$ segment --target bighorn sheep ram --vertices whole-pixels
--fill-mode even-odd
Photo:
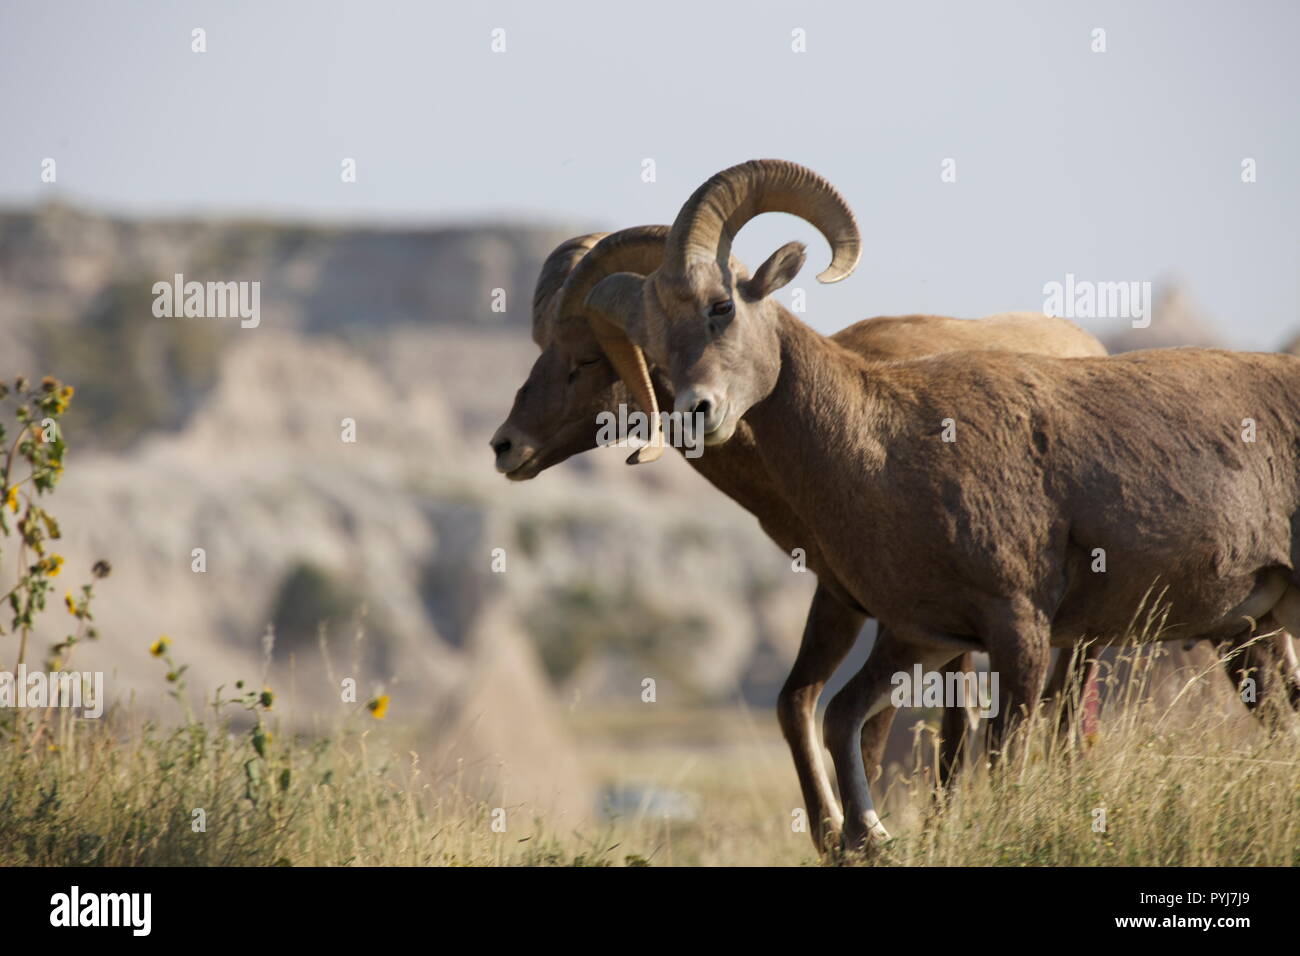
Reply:
[[[888,836],[874,808],[858,738],[864,722],[888,707],[892,674],[937,669],[965,651],[985,650],[1000,678],[1000,710],[993,722],[995,747],[1040,698],[1051,647],[1069,647],[1091,636],[1123,634],[1151,586],[1159,583],[1168,613],[1164,639],[1227,639],[1251,630],[1268,614],[1293,633],[1300,623],[1300,357],[1193,349],[1152,350],[1105,358],[1055,358],[1004,352],[956,352],[908,361],[874,362],[811,330],[770,297],[797,274],[806,256],[799,242],[780,247],[750,278],[730,263],[731,239],[746,222],[765,211],[783,211],[806,218],[829,240],[833,262],[818,278],[829,283],[849,276],[860,256],[860,236],[849,206],[826,180],[795,163],[764,159],[735,166],[711,178],[688,199],[671,227],[663,263],[649,274],[617,273],[601,279],[586,300],[610,327],[622,330],[669,374],[678,412],[704,415],[706,445],[719,446],[736,436],[743,416],[777,493],[807,531],[833,581],[857,607],[869,610],[891,634],[827,710],[825,730],[846,807],[845,838],[856,844]],[[1105,572],[1092,570],[1098,554],[1105,554]]]
[[[596,446],[596,416],[630,401],[615,369],[605,357],[584,301],[595,282],[609,271],[650,272],[661,264],[668,226],[627,228],[607,239],[599,234],[578,237],[560,245],[544,263],[534,296],[533,337],[543,351],[517,395],[509,416],[491,439],[499,470],[513,480],[528,480],[550,466]],[[732,441],[701,458],[688,459],[705,478],[756,516],[764,529],[784,550],[803,547],[819,582],[795,664],[779,698],[778,716],[793,756],[817,846],[826,849],[829,831],[837,831],[843,818],[830,786],[815,725],[816,706],[822,687],[847,654],[865,621],[864,613],[830,574],[805,528],[779,496],[743,423]],[[1095,338],[1067,321],[1034,314],[1005,314],[978,321],[919,315],[868,319],[837,333],[834,339],[848,349],[878,361],[908,358],[957,349],[1016,349],[1056,355],[1105,355],[1105,349]],[[661,403],[671,408],[673,398],[661,375],[650,378],[628,350],[618,351],[618,338],[604,341],[635,388],[637,404],[652,415]],[[966,733],[967,715],[956,707],[945,711],[939,776],[949,778]],[[866,767],[879,764],[895,710],[889,709],[875,716],[862,733]],[[1049,694],[1063,690],[1069,654],[1061,654]],[[968,656],[960,667],[970,670]]]

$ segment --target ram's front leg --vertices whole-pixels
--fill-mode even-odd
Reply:
[[[990,666],[990,680],[997,682],[997,712],[991,719],[989,755],[991,762],[1002,756],[1015,728],[1034,713],[1042,697],[1051,658],[1049,617],[1026,599],[1011,599],[986,621],[983,639],[988,649]]]
[[[893,707],[886,707],[865,721],[861,734],[861,747],[868,784],[874,783],[882,775],[884,757],[897,709]],[[879,634],[887,639],[885,630],[882,625]]]
[[[819,584],[812,602],[797,657],[778,699],[778,720],[791,751],[810,822],[811,834],[818,851],[824,853],[837,843],[843,817],[831,786],[816,725],[816,710],[822,688],[851,648],[865,622],[865,616],[861,611],[847,606]]]
[[[901,673],[911,676],[914,664],[921,662],[923,669],[941,667],[953,658],[956,652],[950,647],[942,649],[915,645],[898,638],[893,632],[882,628],[868,660],[843,689],[832,699],[825,716],[825,736],[835,767],[845,811],[844,844],[849,849],[863,848],[871,842],[889,840],[889,834],[881,822],[870,792],[861,740],[864,724],[892,706],[890,696],[894,685],[894,675]]]
[[[978,726],[978,702],[974,700],[946,701],[941,720],[938,778],[941,787],[951,787],[956,774],[961,768],[968,753],[970,732]],[[961,674],[964,687],[966,676],[975,674],[971,653],[967,652],[960,657],[953,669]],[[945,679],[945,687],[949,685]]]

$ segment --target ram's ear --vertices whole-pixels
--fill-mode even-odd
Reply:
[[[804,265],[806,258],[806,247],[802,243],[795,241],[786,244],[774,252],[758,269],[753,277],[741,283],[741,292],[752,301],[763,299],[792,281]]]
[[[635,321],[641,314],[644,277],[633,273],[618,272],[601,279],[587,295],[585,304],[606,320],[627,331],[632,331],[629,327],[629,321]]]

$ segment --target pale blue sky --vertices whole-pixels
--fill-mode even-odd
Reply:
[[[14,207],[52,196],[110,211],[434,224],[482,219],[558,220],[605,227],[669,221],[693,187],[717,170],[748,158],[773,155],[806,163],[834,180],[855,208],[867,239],[862,267],[840,286],[815,288],[827,251],[806,226],[771,216],[745,230],[736,250],[753,267],[790,237],[809,240],[812,262],[795,283],[809,288],[807,319],[827,332],[868,314],[923,311],[972,316],[1014,308],[1042,308],[1042,285],[1068,273],[1098,281],[1179,279],[1238,346],[1268,348],[1298,327],[1300,4],[1290,2],[914,3],[605,2],[415,3],[357,2],[6,2],[0,11],[0,203]],[[357,158],[359,182],[340,183],[341,158]],[[58,160],[58,184],[38,181],[43,157]],[[1258,183],[1240,183],[1241,158],[1257,160]],[[193,27],[206,28],[208,53],[189,52]],[[957,183],[939,181],[943,158],[956,158]],[[507,53],[490,52],[491,30],[506,29]],[[1107,53],[1089,50],[1094,27],[1106,29]],[[807,53],[790,50],[794,28],[807,30]],[[657,183],[640,181],[641,161],[657,163]]]

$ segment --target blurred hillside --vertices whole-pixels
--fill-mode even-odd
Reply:
[[[78,387],[65,427],[71,447],[68,472],[52,504],[68,535],[63,547],[71,572],[107,557],[115,569],[96,602],[101,642],[78,649],[78,667],[107,670],[116,695],[154,699],[161,674],[144,649],[161,633],[169,634],[197,692],[260,676],[267,625],[277,634],[268,678],[304,728],[339,707],[338,680],[353,675],[363,696],[383,688],[394,698],[389,720],[415,726],[441,767],[475,767],[540,801],[564,782],[566,806],[591,806],[558,707],[640,704],[642,678],[656,678],[659,706],[773,700],[797,643],[813,582],[766,540],[751,517],[723,498],[675,457],[652,469],[628,469],[616,449],[584,456],[520,486],[495,474],[487,438],[503,418],[536,353],[529,334],[532,286],[544,255],[578,229],[495,227],[399,232],[180,221],[134,223],[52,206],[0,215],[0,376],[56,374]],[[152,285],[180,273],[189,281],[260,281],[261,325],[242,329],[237,318],[155,318]],[[505,549],[506,573],[491,571],[495,548]],[[356,442],[342,441],[343,419],[356,421]],[[493,289],[505,289],[506,311],[492,311]],[[204,549],[206,571],[191,570],[195,548]]]

